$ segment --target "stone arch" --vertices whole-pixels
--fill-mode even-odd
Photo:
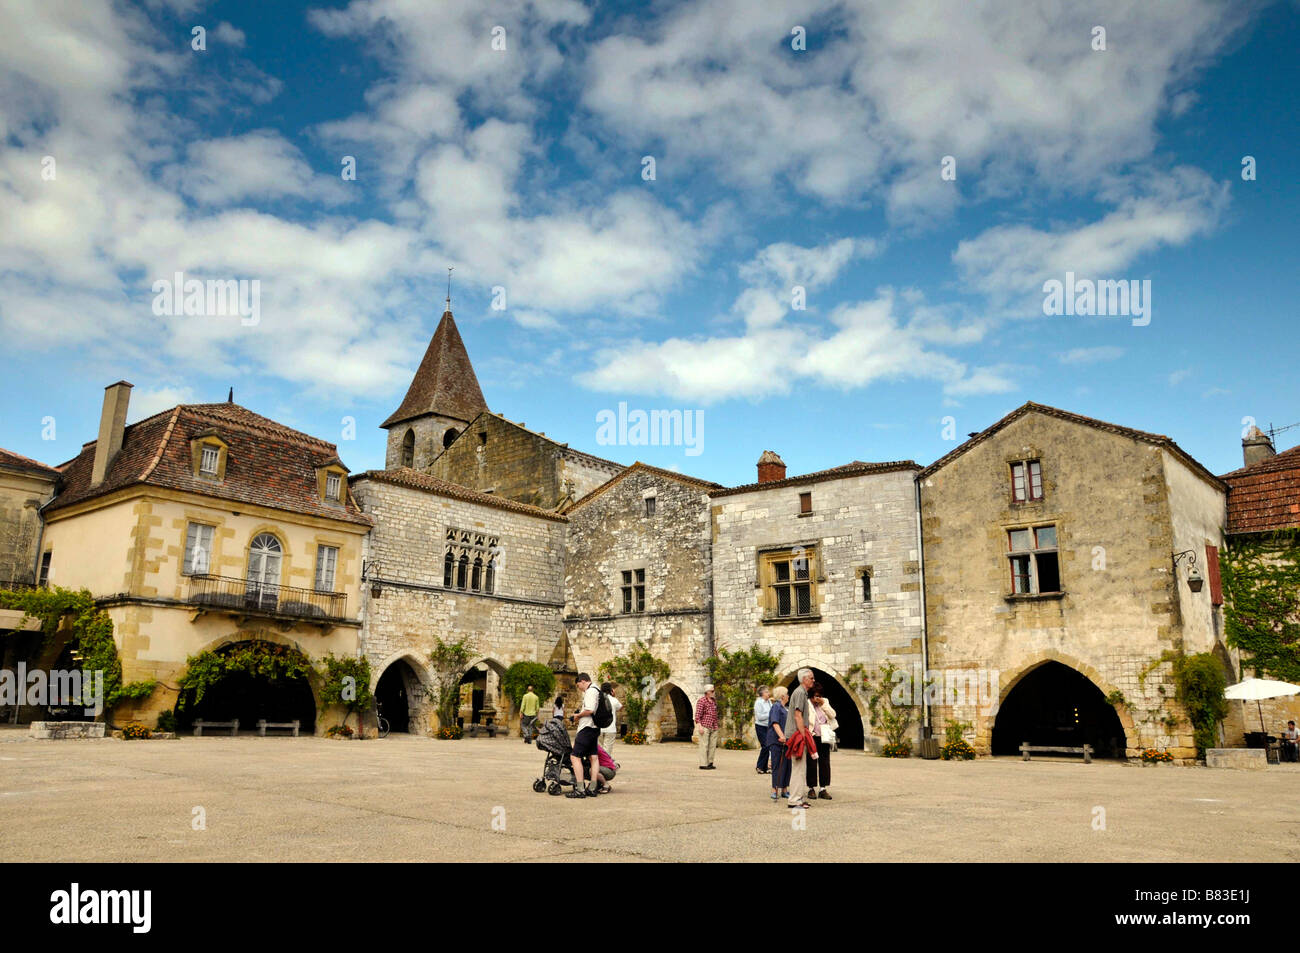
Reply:
[[[469,693],[470,705],[467,711],[463,705],[457,715],[463,727],[479,722],[486,709],[492,716],[495,724],[507,726],[512,706],[506,697],[502,685],[506,667],[497,659],[487,656],[480,656],[468,665],[461,679],[461,685],[470,684],[474,686]],[[482,677],[480,687],[480,673]]]
[[[404,688],[406,711],[390,711],[392,701],[383,711],[393,731],[415,734],[430,734],[432,730],[432,709],[426,691],[434,685],[433,676],[427,665],[415,652],[408,649],[392,653],[377,666],[372,666],[372,680],[371,689],[375,694],[377,711],[381,702],[380,693],[380,683],[390,671],[400,672],[401,683]],[[405,728],[398,727],[403,721],[407,724]]]
[[[680,685],[670,681],[663,684],[663,690],[659,698],[649,712],[647,719],[647,731],[651,738],[661,741],[690,741],[694,731],[694,710],[695,702]]]
[[[456,439],[459,436],[459,432],[453,426],[444,433],[442,440],[442,448],[445,449],[449,447]]]
[[[834,667],[822,660],[806,658],[789,667],[785,673],[774,680],[774,685],[782,685],[792,692],[800,669],[807,668],[814,670],[815,677],[823,683],[823,690],[829,703],[835,708],[837,721],[839,725],[839,746],[857,750],[864,749],[866,742],[868,719],[867,710],[848,679]],[[829,685],[823,676],[828,676],[831,681]]]
[[[408,427],[401,444],[400,465],[404,467],[413,468],[415,464],[415,433],[413,428]]]
[[[252,629],[250,630],[239,630],[213,639],[201,646],[195,654],[201,654],[205,652],[217,652],[225,648],[244,643],[261,641],[292,648],[314,663],[319,659],[298,641],[272,629]],[[322,702],[321,694],[322,682],[313,665],[312,671],[305,678],[306,686],[309,691],[314,712],[313,717],[316,729],[323,729],[322,718],[329,707]],[[241,730],[250,730],[256,727],[254,723],[244,725],[241,718]],[[178,678],[184,670],[183,666],[177,673]],[[176,700],[179,702],[179,693]]]
[[[1024,679],[1048,663],[1056,662],[1078,673],[1090,682],[1105,697],[1118,690],[1092,666],[1072,656],[1052,650],[1035,654],[1012,670],[1009,678],[1004,671],[999,678],[999,690],[996,704],[979,713],[976,719],[976,735],[975,746],[978,751],[986,754],[992,752],[993,729],[1002,706],[1012,692]],[[1124,705],[1112,706],[1123,730],[1127,749],[1131,751],[1139,747],[1138,733],[1131,714]]]

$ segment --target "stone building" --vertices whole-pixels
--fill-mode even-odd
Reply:
[[[426,692],[436,677],[428,658],[437,638],[448,642],[470,638],[477,655],[465,677],[472,703],[463,715],[466,724],[478,723],[485,711],[497,721],[508,721],[514,714],[500,690],[500,677],[514,661],[552,661],[561,643],[562,627],[565,516],[447,482],[410,468],[359,473],[351,479],[352,494],[373,523],[366,566],[367,607],[363,645],[370,662],[378,700],[393,730],[428,733],[436,724]],[[567,670],[562,648],[555,667]]]
[[[40,509],[53,498],[59,474],[57,469],[0,448],[0,586],[12,584],[35,584],[43,572],[40,564],[42,525]]]
[[[1229,488],[1227,507],[1227,546],[1232,550],[1257,552],[1270,564],[1288,563],[1300,567],[1300,445],[1277,454],[1271,437],[1252,427],[1243,440],[1243,467],[1221,476]],[[1246,731],[1259,731],[1261,717],[1267,732],[1278,735],[1290,718],[1300,723],[1300,695],[1289,698],[1265,700],[1258,708],[1252,703],[1231,703],[1229,720],[1234,728]],[[1260,678],[1278,678],[1276,674],[1253,670],[1251,656],[1246,652],[1241,663]],[[1284,597],[1295,600],[1298,596],[1294,582]],[[1292,617],[1289,622],[1300,626],[1300,617]]]
[[[653,737],[690,739],[693,729],[693,704],[707,680],[703,661],[712,654],[712,578],[709,492],[720,485],[637,462],[568,508],[563,625],[576,666],[595,675],[601,663],[627,652],[639,641],[669,665],[672,676],[650,717],[649,734]]]
[[[353,658],[358,650],[361,563],[364,539],[371,525],[348,494],[347,473],[334,445],[291,429],[232,402],[178,406],[125,426],[131,384],[120,382],[106,388],[98,438],[60,468],[59,493],[45,509],[43,557],[59,586],[88,589],[112,619],[125,682],[158,679],[158,686],[147,699],[122,705],[114,714],[119,724],[135,718],[152,727],[158,714],[177,703],[176,682],[191,655],[260,641],[292,646],[313,662],[330,653]],[[319,686],[313,682],[281,697],[210,697],[185,716],[238,717],[247,728],[260,716],[272,721],[300,720],[304,730],[321,729]],[[46,658],[36,663],[47,668],[58,660]]]
[[[1186,758],[1194,754],[1191,729],[1174,699],[1168,652],[1217,652],[1224,658],[1222,598],[1212,587],[1201,588],[1206,572],[1216,573],[1225,520],[1226,485],[1166,438],[1029,402],[919,472],[929,666],[943,674],[944,689],[964,692],[931,708],[936,730],[951,718],[974,724],[976,750],[998,754],[1015,753],[1020,744],[1092,744],[1103,755],[1135,754],[1143,746],[1165,747]]]
[[[860,694],[850,690],[850,668],[859,664],[871,669],[888,660],[906,671],[923,661],[919,554],[914,476],[920,468],[914,462],[866,463],[858,461],[836,468],[787,478],[781,458],[768,450],[758,463],[758,483],[710,491],[713,552],[714,635],[718,648],[738,649],[756,645],[781,657],[779,680],[788,686],[801,666],[813,669],[837,715],[844,747],[878,746],[880,739],[867,728],[869,717]]]

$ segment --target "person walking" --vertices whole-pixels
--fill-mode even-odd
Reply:
[[[529,685],[525,694],[520,701],[521,723],[521,733],[525,744],[530,743],[540,706],[540,700],[533,690],[533,686]]]
[[[578,727],[571,755],[574,783],[573,790],[566,793],[567,798],[597,797],[600,780],[598,752],[598,730],[592,716],[600,702],[601,691],[592,684],[590,676],[584,672],[577,676],[577,686],[582,695],[579,711],[572,716]],[[584,761],[588,761],[590,770],[586,789],[583,788]]]
[[[838,725],[834,710],[826,700],[820,683],[815,683],[812,690],[811,699],[813,711],[810,726],[814,738],[817,742],[818,757],[814,760],[809,760],[807,767],[807,781],[810,799],[832,800],[828,788],[830,781],[830,754],[836,740],[836,732]]]
[[[707,684],[696,706],[695,719],[699,735],[700,770],[716,769],[714,762],[719,727],[718,711],[715,696],[715,685]]]
[[[809,729],[812,708],[809,693],[814,683],[814,677],[811,669],[803,668],[798,671],[799,684],[791,694],[788,712],[784,729],[790,763],[790,779],[791,791],[788,802],[790,809],[811,807],[807,797],[807,761],[818,757],[816,747]]]
[[[611,682],[604,682],[599,689],[606,696],[612,712],[612,718],[610,724],[606,727],[601,729],[599,743],[607,752],[612,751],[617,734],[618,713],[624,705],[613,695]]]
[[[779,686],[772,691],[772,701],[770,711],[770,723],[768,736],[772,785],[771,800],[778,801],[788,796],[789,764],[785,757],[785,744],[784,725],[787,714],[785,703],[789,697],[785,687]]]
[[[552,718],[560,719],[562,721],[564,718],[564,700],[562,695],[557,695],[553,704]]]
[[[766,774],[769,769],[769,757],[768,742],[770,711],[772,704],[770,697],[771,691],[766,685],[759,689],[754,705],[755,729],[759,747],[759,753],[756,768],[758,774]]]

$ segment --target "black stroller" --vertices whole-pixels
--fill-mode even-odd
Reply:
[[[543,775],[533,781],[533,790],[538,793],[545,791],[552,796],[560,795],[565,787],[573,787],[574,781],[570,758],[572,747],[568,733],[560,718],[551,718],[542,728],[537,738],[536,744],[538,748],[546,753]]]

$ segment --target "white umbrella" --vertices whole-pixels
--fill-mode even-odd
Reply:
[[[1292,696],[1300,693],[1300,686],[1280,681],[1254,678],[1249,678],[1225,689],[1225,698],[1245,700],[1256,700],[1261,723],[1261,731],[1266,733],[1262,716],[1261,699]]]

